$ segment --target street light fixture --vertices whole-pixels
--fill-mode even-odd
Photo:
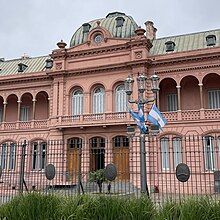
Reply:
[[[131,103],[135,103],[139,105],[139,109],[140,107],[144,113],[144,105],[150,102],[152,102],[156,99],[151,100],[147,99],[144,98],[144,93],[146,90],[146,82],[147,80],[151,80],[152,86],[152,91],[155,95],[159,90],[159,85],[158,87],[159,78],[155,73],[148,79],[143,72],[142,74],[138,74],[137,80],[138,92],[138,98],[137,100],[133,100],[131,99],[131,95],[133,91],[133,86],[134,80],[132,76],[130,75],[126,78],[125,83],[125,91],[128,97],[128,102]],[[141,193],[146,193],[149,197],[149,193],[147,184],[146,163],[146,159],[145,138],[145,132],[141,130],[140,137],[140,163],[141,183]],[[147,127],[147,132],[149,132],[149,130]]]

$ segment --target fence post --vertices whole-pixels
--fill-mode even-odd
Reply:
[[[80,194],[80,188],[82,183],[81,180],[81,164],[82,150],[82,143],[81,141],[78,151],[78,187],[77,191],[78,189],[78,194]]]
[[[23,194],[23,190],[24,176],[25,162],[25,158],[26,144],[26,140],[24,140],[24,143],[22,145],[21,160],[20,173],[19,189],[19,193],[22,194]]]

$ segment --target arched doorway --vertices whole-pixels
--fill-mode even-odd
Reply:
[[[121,180],[127,180],[130,178],[129,167],[129,139],[125,136],[117,136],[113,138],[113,162],[115,165],[116,166],[118,175],[117,178]]]
[[[68,180],[71,180],[75,181],[77,180],[77,176],[79,167],[79,150],[82,146],[82,139],[77,137],[72,138],[68,139],[67,144],[67,166],[68,176]]]
[[[95,171],[100,169],[104,169],[105,167],[105,139],[101,137],[94,137],[90,139],[90,171]]]

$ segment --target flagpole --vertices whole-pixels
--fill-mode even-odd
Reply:
[[[146,162],[146,155],[145,138],[145,133],[143,129],[141,129],[139,138],[140,142],[140,167],[141,191],[142,194],[146,194],[148,197],[149,195],[147,180]],[[140,80],[141,82],[140,75],[137,79],[138,85],[138,104],[143,113],[144,113],[144,106],[146,102],[146,100],[144,100],[144,96],[143,95],[145,90],[146,89],[139,84],[141,84]],[[144,81],[147,79],[145,78],[143,81]]]
[[[146,158],[146,154],[145,139],[146,134],[149,134],[149,130],[148,127],[142,126],[144,124],[145,126],[145,122],[140,115],[139,117],[133,113],[134,117],[132,116],[141,126],[139,127],[140,129],[140,134],[139,138],[140,142],[140,173],[141,189],[141,193],[146,195],[149,196],[149,193],[147,181]],[[128,76],[125,81],[125,87],[126,93],[128,97],[128,102],[130,103],[134,103],[138,104],[144,119],[144,105],[150,102],[155,101],[153,100],[149,100],[144,98],[144,93],[146,89],[146,83],[147,77],[142,73],[143,74],[138,74],[137,80],[138,88],[138,98],[137,100],[133,100],[131,99],[131,95],[133,91],[133,85],[134,81],[132,76]],[[158,85],[159,78],[154,72],[154,74],[150,79],[152,82],[152,89],[153,93],[157,92],[159,90]]]

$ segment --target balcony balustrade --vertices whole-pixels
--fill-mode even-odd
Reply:
[[[87,126],[102,125],[100,126],[109,125],[113,125],[128,124],[135,123],[128,112],[111,112],[113,113],[92,114],[88,114],[72,116],[66,116],[52,117],[51,119],[39,120],[12,122],[4,122],[0,123],[0,129],[5,131],[10,130],[17,130],[40,129],[45,129],[51,127],[68,127]],[[170,112],[163,112],[164,117],[166,118],[169,123],[193,121],[210,121],[219,120],[220,116],[220,109],[202,109],[198,110],[186,110]]]

